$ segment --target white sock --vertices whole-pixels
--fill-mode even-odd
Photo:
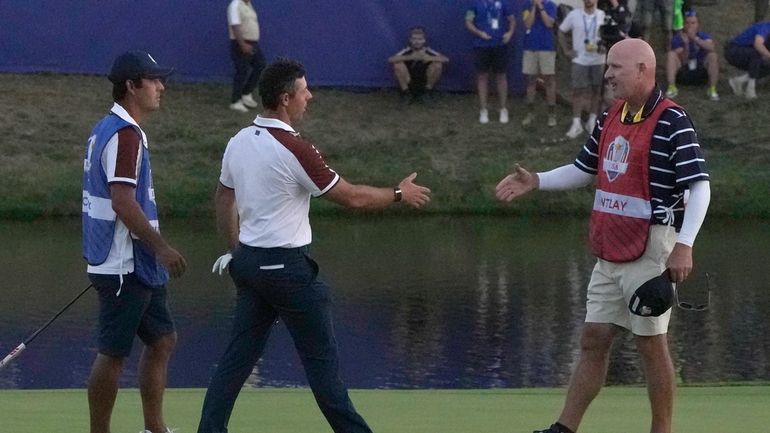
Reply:
[[[581,121],[580,117],[573,117],[573,125],[581,125]]]
[[[588,122],[587,123],[592,129],[595,124],[597,119],[597,117],[595,113],[591,113],[588,118]]]

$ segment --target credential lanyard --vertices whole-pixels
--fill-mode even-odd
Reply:
[[[592,17],[591,15],[590,27],[588,22],[586,19],[586,15],[587,14],[583,13],[583,19],[585,35],[585,45],[595,40],[597,25],[597,17],[595,13]]]

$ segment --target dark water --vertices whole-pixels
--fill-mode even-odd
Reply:
[[[362,216],[355,218],[315,218],[313,253],[326,279],[336,288],[336,326],[343,378],[351,388],[470,388],[558,386],[566,384],[578,351],[577,338],[584,315],[585,289],[594,260],[585,251],[585,220],[561,220],[464,217],[389,218]],[[679,382],[770,380],[770,283],[768,279],[770,228],[766,222],[708,220],[695,248],[696,275],[680,292],[695,304],[706,300],[705,271],[714,275],[710,308],[703,312],[676,311],[671,321],[670,336]],[[4,356],[88,284],[80,254],[79,220],[26,223],[0,222],[0,356]],[[222,252],[210,221],[166,220],[163,229],[167,238],[187,256],[189,273],[170,284],[171,302],[179,332],[179,346],[170,364],[170,387],[204,387],[226,342],[234,293],[230,279],[210,274],[211,263]],[[35,340],[22,355],[0,372],[0,388],[57,388],[84,387],[94,355],[95,294],[89,293]],[[302,386],[307,383],[285,327],[279,325],[248,384],[271,386]],[[609,383],[639,383],[643,378],[631,338],[619,339],[614,349]],[[136,386],[136,361],[139,350],[136,344],[121,385]]]

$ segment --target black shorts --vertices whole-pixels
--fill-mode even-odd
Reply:
[[[424,93],[427,82],[427,69],[430,64],[429,62],[415,61],[407,61],[405,64],[409,72],[410,76],[409,91],[415,95]]]
[[[677,71],[676,78],[676,83],[682,85],[693,85],[706,84],[708,81],[708,72],[704,65],[698,64],[695,69],[691,69],[686,65],[682,67]]]
[[[475,67],[477,72],[484,73],[490,72],[495,73],[506,73],[508,64],[508,45],[497,45],[499,46],[487,47],[474,47],[475,61]]]
[[[167,292],[165,286],[149,287],[140,282],[133,273],[124,276],[121,288],[118,275],[89,274],[89,279],[96,289],[99,297],[99,314],[98,349],[101,354],[120,358],[129,356],[133,344],[134,336],[138,336],[145,345],[151,345],[161,337],[175,332],[175,328],[167,303]]]

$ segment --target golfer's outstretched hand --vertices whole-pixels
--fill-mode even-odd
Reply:
[[[431,192],[429,188],[416,184],[413,182],[418,173],[414,172],[405,178],[398,184],[402,192],[402,201],[416,208],[420,208],[430,201],[430,194]]]
[[[533,190],[538,188],[539,184],[539,179],[537,175],[529,172],[517,164],[514,166],[514,172],[501,180],[496,187],[496,199],[508,202]]]

